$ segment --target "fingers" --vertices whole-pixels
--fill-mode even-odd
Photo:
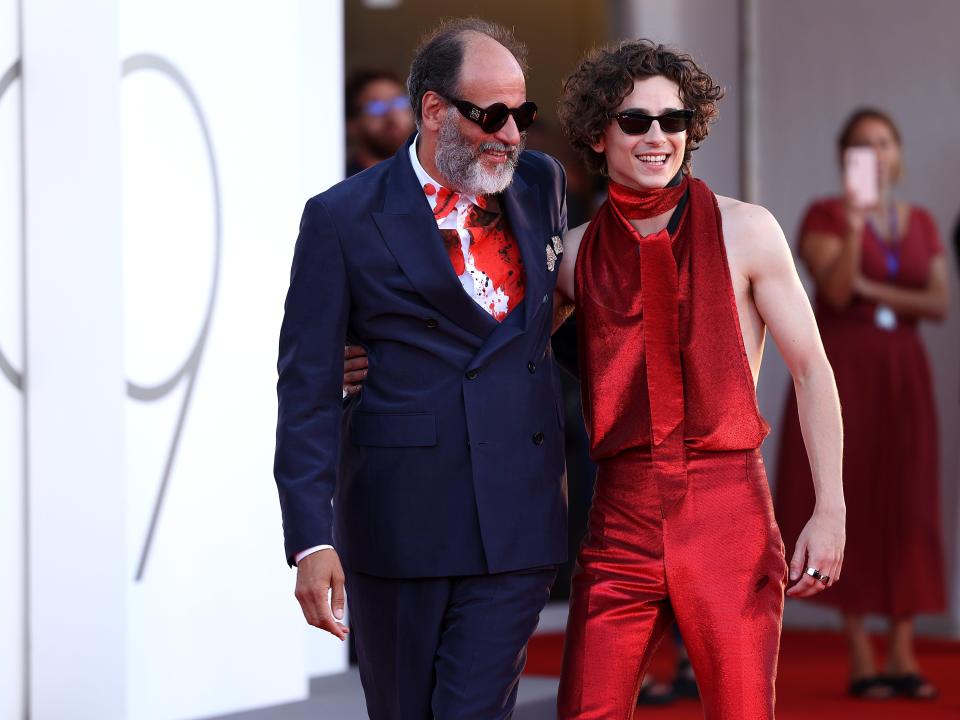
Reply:
[[[349,629],[337,622],[330,608],[328,597],[329,587],[320,586],[302,593],[298,588],[296,595],[306,619],[309,624],[332,634],[342,641],[346,639]]]
[[[344,372],[344,386],[351,386],[359,383],[367,376],[367,372],[366,368],[361,370],[347,371]]]
[[[344,616],[345,600],[345,585],[343,575],[339,577],[334,576],[333,583],[331,601],[332,614],[335,620],[342,621]]]
[[[366,378],[369,364],[366,352],[362,346],[356,346],[352,345],[344,347],[344,366],[343,389],[348,395],[354,395],[360,392],[362,387],[361,383]]]
[[[787,590],[786,595],[792,597],[806,598],[816,594],[819,590],[820,583],[812,577],[808,575],[804,575],[802,579],[794,586]]]
[[[345,372],[350,371],[358,371],[367,369],[369,364],[368,358],[365,354],[364,356],[344,360],[344,368]]]
[[[802,598],[812,597],[836,583],[839,577],[840,565],[840,558],[833,559],[820,555],[814,555],[802,569],[802,576],[799,582],[788,590],[786,594],[791,597]],[[819,571],[821,578],[828,578],[827,584],[806,572],[808,567],[813,568]],[[793,563],[791,563],[791,576],[793,572]]]
[[[806,557],[807,551],[806,543],[803,537],[798,539],[796,548],[792,558],[789,564],[789,575],[790,581],[794,582],[801,579],[805,570],[804,561]]]
[[[343,609],[345,600],[343,575],[335,573],[332,579],[332,586],[334,597],[334,607],[332,611],[329,596],[332,587],[325,582],[315,583],[302,583],[298,582],[295,595],[300,604],[305,618],[310,625],[326,631],[337,637],[343,642],[350,630],[337,621],[343,617]],[[335,615],[338,606],[340,615],[338,619]],[[339,607],[336,600],[339,596]]]

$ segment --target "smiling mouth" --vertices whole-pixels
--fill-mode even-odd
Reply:
[[[653,167],[661,167],[665,166],[669,155],[667,154],[644,154],[635,156],[639,161],[645,165]]]

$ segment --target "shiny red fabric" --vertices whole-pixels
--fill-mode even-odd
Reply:
[[[641,680],[653,652],[672,620],[677,620],[700,686],[705,716],[713,720],[773,719],[774,687],[787,566],[758,447],[769,430],[759,412],[749,364],[744,349],[715,197],[705,184],[691,178],[687,206],[671,248],[664,234],[641,239],[613,202],[606,203],[582,238],[575,272],[584,410],[593,455],[600,465],[587,534],[574,578],[558,704],[560,719],[632,719]]]
[[[584,414],[594,460],[610,457],[629,448],[650,449],[653,432],[650,413],[650,386],[670,397],[655,399],[656,403],[675,403],[682,396],[686,446],[704,450],[754,449],[759,446],[770,430],[759,411],[751,372],[742,339],[721,229],[719,210],[713,193],[701,180],[689,179],[689,202],[672,247],[675,266],[665,271],[661,254],[651,259],[659,270],[676,276],[676,294],[657,283],[657,291],[646,298],[655,322],[665,322],[651,311],[672,303],[678,310],[677,344],[681,359],[682,389],[658,367],[648,385],[642,286],[645,247],[634,229],[609,201],[602,206],[581,240],[575,271],[577,325],[586,329],[580,336],[580,361]]]
[[[677,184],[657,189],[638,190],[610,181],[608,185],[608,196],[612,204],[628,219],[648,219],[667,212],[677,205],[687,188],[689,176],[683,175]]]
[[[705,718],[712,720],[772,720],[774,716],[774,689],[787,567],[759,450],[721,452],[683,451],[680,428],[664,445],[675,451],[674,461],[664,461],[648,451],[628,451],[600,463],[587,538],[581,550],[573,583],[558,701],[558,717],[562,720],[624,720],[634,717],[640,683],[658,645],[673,621],[677,621],[699,685]],[[665,494],[684,494],[684,501],[664,515],[661,502]]]

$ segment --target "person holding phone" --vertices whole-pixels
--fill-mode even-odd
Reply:
[[[845,553],[844,582],[810,599],[834,606],[843,613],[849,642],[851,667],[850,694],[874,700],[897,695],[925,700],[937,696],[937,689],[922,676],[913,647],[913,619],[917,614],[942,611],[946,605],[939,516],[938,428],[928,360],[917,327],[922,320],[942,321],[948,306],[947,264],[934,220],[925,209],[896,198],[894,190],[902,172],[901,134],[893,120],[882,110],[867,108],[854,112],[839,133],[838,149],[844,169],[844,195],[816,201],[808,209],[800,231],[799,254],[816,282],[816,312],[823,343],[834,370],[843,409],[845,445],[843,479],[848,505],[848,540]],[[793,387],[789,388],[778,464],[776,513],[785,538],[796,537],[815,505]],[[885,672],[879,674],[863,618],[869,613],[890,617],[890,651]]]

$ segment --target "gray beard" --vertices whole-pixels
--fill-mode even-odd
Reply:
[[[435,156],[435,164],[444,177],[453,185],[453,189],[468,195],[482,195],[499,193],[505,190],[510,184],[525,142],[524,136],[519,145],[511,147],[498,142],[484,143],[475,148],[461,133],[458,126],[459,111],[455,108],[449,108],[440,129]],[[487,150],[499,150],[508,152],[507,161],[493,171],[487,170],[481,163],[482,153]]]

